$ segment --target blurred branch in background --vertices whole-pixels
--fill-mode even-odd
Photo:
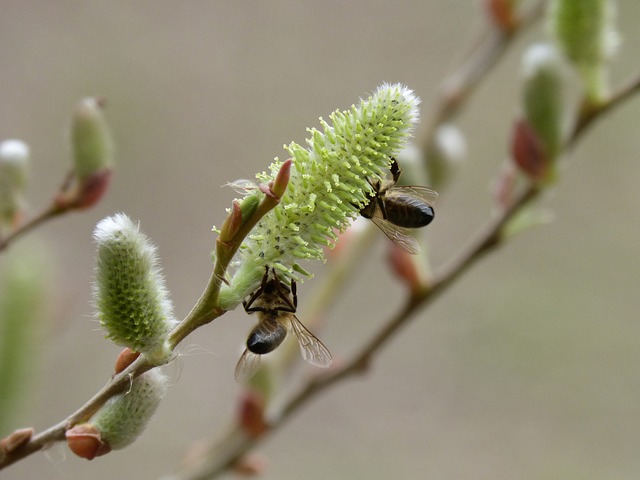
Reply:
[[[469,97],[479,86],[493,67],[507,51],[517,37],[540,19],[544,11],[545,1],[532,2],[527,8],[515,9],[507,16],[508,20],[502,20],[496,15],[491,5],[500,4],[517,3],[509,0],[489,0],[485,2],[490,5],[487,9],[491,22],[487,24],[486,29],[472,45],[466,58],[455,71],[442,81],[436,101],[425,116],[424,125],[416,136],[415,142],[423,152],[428,152],[432,147],[438,127],[449,122],[459,114],[465,105]]]

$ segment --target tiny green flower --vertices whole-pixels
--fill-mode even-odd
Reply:
[[[109,338],[118,344],[143,353],[151,363],[163,363],[171,357],[172,353],[167,344],[167,336],[175,322],[171,304],[157,260],[156,249],[134,223],[124,214],[116,214],[99,222],[94,231],[94,238],[97,244],[97,263],[94,293],[98,317]]]
[[[261,219],[241,246],[234,262],[237,270],[229,286],[222,289],[220,297],[223,308],[232,308],[258,285],[267,266],[274,267],[281,277],[299,280],[306,273],[299,263],[304,260],[324,260],[323,247],[334,247],[338,232],[343,232],[374,194],[370,181],[385,177],[392,158],[405,144],[419,115],[418,108],[419,100],[409,88],[399,84],[383,84],[372,95],[345,111],[335,111],[330,115],[331,125],[321,118],[322,131],[314,128],[308,130],[307,148],[293,142],[285,147],[293,159],[288,186],[278,206]],[[283,162],[276,158],[269,171],[255,176],[264,184],[273,183]],[[247,196],[262,196],[261,190],[248,188]]]

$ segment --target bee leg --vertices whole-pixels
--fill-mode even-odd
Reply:
[[[395,158],[391,158],[392,162],[390,168],[394,185],[398,181],[401,174],[401,170]]]
[[[384,220],[387,220],[388,216],[387,215],[385,204],[381,196],[378,196],[376,199],[379,208],[381,213]]]
[[[251,307],[255,301],[263,292],[268,279],[269,267],[266,267],[266,272],[262,279],[261,286],[250,296],[249,300],[243,301],[243,307],[247,313],[251,313],[262,310],[261,308],[256,309],[252,309]]]
[[[297,307],[297,286],[295,281],[293,279],[291,282],[291,292],[293,300],[294,312]]]
[[[295,313],[297,306],[297,289],[295,281],[291,280],[291,288],[285,286],[278,282],[278,288],[277,292],[280,299],[285,304],[282,306],[277,308],[277,311],[280,312]]]

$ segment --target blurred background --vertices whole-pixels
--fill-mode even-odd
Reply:
[[[29,2],[3,0],[0,19],[0,138],[20,138],[31,145],[33,166],[29,193],[31,213],[48,203],[70,165],[68,125],[71,111],[81,97],[100,94],[108,99],[107,113],[118,148],[116,175],[108,195],[95,209],[54,220],[28,236],[50,257],[46,310],[37,344],[27,346],[35,356],[26,396],[12,427],[46,428],[73,412],[108,380],[119,348],[104,339],[89,304],[94,264],[93,227],[105,216],[122,210],[134,218],[157,246],[178,317],[186,316],[203,289],[211,271],[212,225],[221,225],[235,192],[221,185],[265,169],[274,156],[286,157],[282,144],[305,141],[306,129],[337,108],[346,108],[384,82],[404,82],[422,98],[423,117],[428,117],[440,81],[458,65],[487,22],[479,1],[293,1],[247,2],[87,1]],[[389,478],[497,479],[637,479],[640,474],[640,422],[639,221],[640,141],[637,134],[640,100],[636,97],[598,123],[571,154],[559,185],[543,202],[555,212],[556,222],[516,237],[510,244],[481,263],[390,342],[366,376],[347,381],[315,400],[258,448],[269,459],[264,479]],[[235,412],[238,392],[232,373],[253,319],[238,309],[196,332],[182,344],[183,356],[169,370],[174,383],[147,432],[133,446],[90,462],[74,457],[61,443],[2,472],[5,479],[154,479],[177,468],[191,443],[218,435]],[[436,220],[426,233],[436,269],[467,243],[491,211],[489,184],[507,153],[512,120],[519,112],[520,56],[531,42],[546,38],[540,23],[521,37],[476,93],[458,122],[466,137],[469,157],[439,201]],[[404,302],[406,293],[387,269],[385,237],[379,233],[375,249],[335,304],[320,336],[336,358],[348,356]],[[618,1],[622,47],[612,66],[614,86],[638,73],[640,3],[633,0]],[[316,277],[300,287],[301,315],[326,267],[313,264]]]

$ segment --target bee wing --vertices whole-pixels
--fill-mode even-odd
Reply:
[[[426,202],[430,205],[433,206],[436,202],[439,196],[439,194],[434,190],[428,187],[424,186],[392,186],[386,194],[387,196],[392,195],[395,193],[398,194],[402,193],[403,195],[407,195],[407,194],[420,199]]]
[[[313,335],[296,317],[292,315],[291,322],[292,329],[298,340],[303,359],[312,365],[325,368],[330,366],[332,362],[332,358],[329,351],[318,338]]]
[[[375,217],[371,219],[376,226],[396,245],[400,248],[411,254],[418,254],[421,250],[417,240],[411,235],[409,230],[405,228],[397,226],[387,221],[380,217]]]
[[[251,180],[245,179],[238,179],[231,182],[226,183],[223,187],[229,187],[233,189],[237,193],[241,194],[245,194],[249,191],[259,188],[257,184]]]
[[[260,363],[260,355],[255,354],[247,349],[245,349],[236,366],[235,371],[235,380],[240,383],[246,381],[252,377],[257,371],[259,367]]]

